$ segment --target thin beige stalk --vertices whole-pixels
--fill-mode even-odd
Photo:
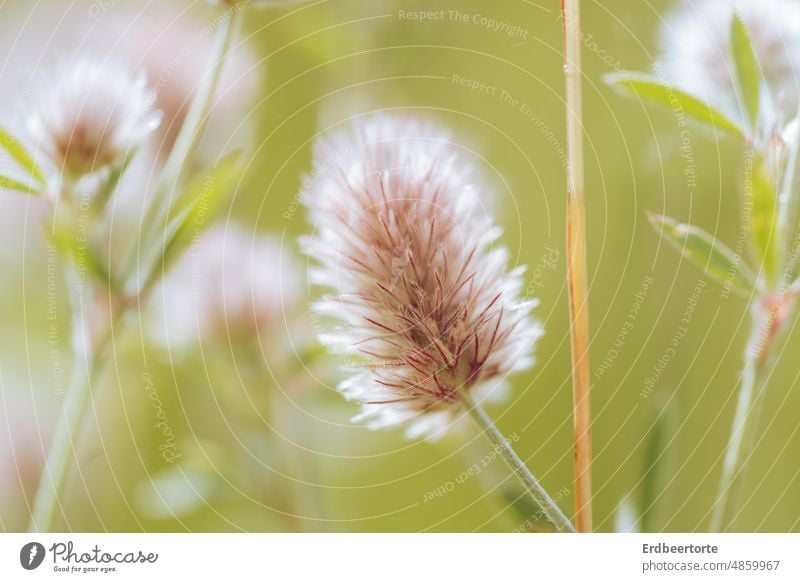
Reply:
[[[588,532],[592,530],[591,447],[591,425],[588,304],[583,159],[582,111],[579,0],[562,0],[562,8],[566,86],[566,121],[568,154],[567,175],[568,191],[566,229],[567,277],[569,298],[574,419],[576,526],[577,532]]]

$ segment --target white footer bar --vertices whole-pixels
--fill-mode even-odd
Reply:
[[[638,580],[800,581],[800,534],[601,534],[579,535],[537,534],[66,534],[4,534],[0,536],[0,580],[107,580],[111,581],[176,580],[191,574],[203,575],[202,580],[244,581],[249,580],[296,580],[409,582],[420,580],[463,581],[480,580]]]

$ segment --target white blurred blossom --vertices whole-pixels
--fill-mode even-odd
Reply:
[[[733,114],[738,114],[741,108],[738,104],[735,86],[736,73],[730,50],[730,30],[734,12],[738,14],[748,27],[758,63],[769,86],[773,104],[784,120],[794,115],[798,100],[800,64],[800,3],[792,0],[687,0],[680,2],[680,7],[666,17],[661,31],[662,71],[668,82]]]
[[[135,73],[119,63],[78,56],[75,60],[64,61],[54,73],[42,75],[35,93],[35,106],[27,121],[28,130],[35,144],[44,151],[57,170],[76,176],[90,173],[110,165],[139,148],[160,122],[160,114],[154,107],[154,95],[148,88],[144,73]]]
[[[160,158],[166,156],[175,140],[194,96],[209,71],[213,50],[213,32],[208,22],[189,13],[178,12],[173,8],[158,5],[143,11],[124,10],[109,17],[105,43],[112,43],[115,38],[120,38],[115,54],[134,67],[140,67],[146,71],[155,99],[156,107],[162,111],[164,118],[155,136],[159,141],[153,144]],[[226,61],[207,122],[206,134],[214,143],[213,155],[219,155],[219,144],[224,141],[230,149],[248,140],[249,126],[241,120],[251,109],[261,82],[261,66],[255,60],[248,43],[237,43],[226,56]]]
[[[288,325],[284,320],[294,310],[300,290],[299,271],[291,252],[272,236],[249,233],[231,224],[213,227],[194,242],[185,254],[165,278],[160,289],[155,291],[154,300],[158,318],[161,322],[157,329],[160,341],[171,347],[181,347],[198,342],[223,343],[252,340],[265,330],[274,338]]]

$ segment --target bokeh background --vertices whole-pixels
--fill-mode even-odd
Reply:
[[[366,111],[397,110],[428,116],[449,127],[472,155],[515,263],[528,265],[529,292],[541,300],[537,313],[547,332],[537,347],[537,366],[513,378],[511,398],[488,411],[568,514],[572,513],[571,389],[563,226],[565,209],[563,65],[558,1],[324,0],[247,13],[241,39],[202,148],[212,153],[249,143],[246,177],[217,220],[239,224],[249,233],[271,232],[298,258],[296,237],[310,229],[295,199],[311,166],[311,144],[317,136]],[[336,394],[337,361],[287,342],[322,325],[309,315],[308,305],[318,291],[301,284],[297,292],[298,308],[263,334],[275,336],[257,348],[206,343],[174,351],[148,338],[146,309],[114,347],[114,357],[95,389],[95,412],[82,437],[79,469],[70,479],[61,521],[63,529],[98,531],[511,531],[523,525],[515,482],[498,459],[473,478],[458,477],[491,450],[469,425],[434,443],[405,440],[401,430],[373,432],[348,421],[358,408]],[[648,70],[657,56],[663,18],[677,1],[583,1],[586,155],[594,414],[594,510],[597,530],[694,531],[707,527],[733,411],[748,317],[746,300],[723,294],[720,286],[659,241],[645,219],[649,209],[699,225],[733,246],[739,227],[741,153],[735,144],[694,127],[691,136],[697,187],[689,188],[674,116],[617,96],[602,81],[603,75],[621,69]],[[0,530],[25,529],[29,505],[60,402],[58,377],[71,369],[68,305],[57,262],[42,233],[44,214],[37,200],[0,192]],[[183,54],[169,78],[203,70],[212,36],[200,34],[216,15],[206,2],[0,0],[1,120],[19,129],[32,79],[65,56],[84,51],[116,55],[129,40],[141,41],[144,54],[159,50],[164,63]],[[763,429],[744,490],[746,502],[735,528],[746,531],[800,530],[800,495],[796,334],[791,332],[768,389]],[[176,437],[179,462],[167,463],[159,450],[164,437],[154,425],[150,380]],[[409,11],[441,11],[439,19],[419,21],[406,16]],[[465,87],[461,79],[485,84],[484,90]],[[259,414],[268,399],[270,415]]]

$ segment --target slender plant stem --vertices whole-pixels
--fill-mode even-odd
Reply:
[[[63,412],[55,431],[35,498],[30,527],[31,531],[49,531],[53,528],[71,463],[75,457],[78,435],[91,402],[92,388],[104,352],[111,338],[111,326],[99,341],[92,341],[90,317],[94,310],[90,290],[83,294],[76,293],[78,282],[72,256],[67,258],[69,266],[67,270],[67,283],[70,288],[73,318],[73,349],[76,360],[66,397]],[[226,57],[236,37],[242,7],[232,7],[230,15],[222,20],[217,31],[209,72],[195,96],[159,179],[156,199],[149,205],[143,224],[143,232],[150,232],[159,222],[172,194],[177,187],[186,164],[192,156],[203,131],[222,72]],[[115,314],[118,321],[123,321],[126,314],[136,303],[123,300],[119,305],[119,313]],[[128,266],[136,258],[135,246],[133,242],[122,264],[125,273],[130,273]],[[137,302],[144,300],[149,289],[137,296]]]
[[[508,507],[510,497],[517,497],[519,492],[516,488],[501,487],[504,482],[506,475],[501,468],[490,465],[486,465],[482,470],[474,473],[472,478],[476,480],[479,487],[487,492],[496,493],[487,499],[487,503],[506,525],[510,531],[519,526],[519,519],[526,520],[531,516],[527,510],[529,506],[516,503],[511,504],[516,516],[510,515],[505,511]],[[476,464],[474,459],[477,455],[478,446],[483,447],[483,440],[475,445],[462,448],[457,451],[457,455],[464,465],[470,467]],[[526,496],[525,501],[529,501]]]
[[[69,287],[73,314],[72,347],[75,360],[63,407],[63,411],[55,430],[35,497],[29,531],[53,531],[57,512],[60,508],[60,497],[66,483],[69,468],[75,456],[78,440],[91,399],[91,392],[97,367],[97,359],[91,336],[91,314],[94,310],[90,292],[78,292],[80,284],[77,277],[77,271],[72,257],[67,257],[68,265],[65,270],[65,277]]]
[[[778,278],[773,284],[779,289],[776,294],[768,293],[759,298],[752,308],[752,319],[750,335],[746,345],[737,406],[726,450],[716,501],[712,513],[710,531],[722,531],[731,528],[740,510],[741,487],[757,437],[766,389],[773,358],[772,349],[782,331],[782,322],[794,308],[794,292],[791,279],[797,258],[793,251],[797,208],[797,196],[792,194],[800,151],[800,139],[794,138],[789,148],[783,177],[778,186],[776,221],[776,249],[779,254],[778,264],[782,268],[774,275]]]
[[[740,389],[736,410],[729,437],[715,506],[712,515],[710,527],[711,531],[724,531],[731,527],[739,511],[741,487],[757,436],[771,361],[770,347],[773,343],[775,321],[774,312],[764,309],[754,309],[750,336],[745,349],[745,365],[742,373]]]
[[[797,222],[797,216],[798,196],[793,194],[795,178],[800,150],[800,135],[793,138],[788,151],[785,171],[779,187],[776,217],[776,231],[777,249],[781,256],[778,264],[785,266],[790,257],[793,246],[793,240]],[[800,120],[800,106],[798,106],[796,119]],[[792,282],[786,280],[786,285]]]
[[[487,436],[503,459],[522,483],[527,491],[545,515],[559,532],[575,532],[573,525],[515,452],[507,439],[503,436],[483,410],[474,400],[466,388],[459,392],[465,407],[473,419],[483,432]]]
[[[588,301],[583,156],[582,101],[581,77],[579,0],[562,0],[562,8],[566,85],[566,119],[568,152],[567,179],[568,190],[566,228],[567,276],[569,298],[573,397],[576,519],[576,529],[580,532],[592,531],[592,506],[591,465],[592,461]]]
[[[193,99],[179,133],[167,159],[157,184],[155,198],[147,208],[142,222],[141,239],[148,243],[156,234],[158,229],[164,229],[164,222],[188,161],[192,158],[202,135],[209,116],[228,54],[236,39],[240,24],[243,7],[237,5],[227,9],[231,12],[222,19],[216,32],[212,54],[209,63],[209,69],[204,78]],[[137,241],[135,236],[131,241],[123,263],[126,275],[134,273],[133,266],[137,256]],[[146,256],[144,260],[149,261],[151,257]]]

